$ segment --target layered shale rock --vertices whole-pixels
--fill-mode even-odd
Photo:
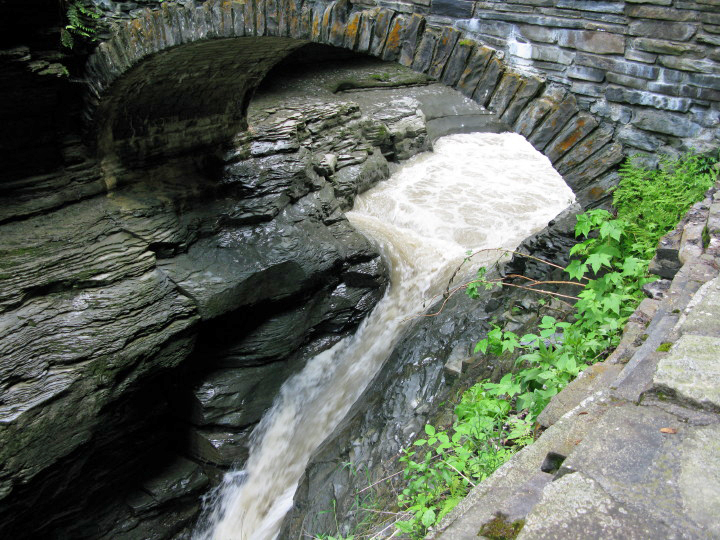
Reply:
[[[341,99],[328,103],[312,99],[255,111],[250,131],[239,134],[230,149],[198,157],[183,156],[149,164],[143,169],[116,170],[117,187],[106,194],[2,226],[0,267],[1,437],[3,528],[8,534],[32,535],[63,531],[72,536],[114,537],[171,534],[199,512],[198,493],[227,466],[243,461],[250,434],[283,382],[311,356],[332,345],[353,329],[381,297],[388,272],[372,245],[349,226],[341,211],[351,205],[355,195],[389,174],[388,160],[428,148],[424,120],[416,100],[383,110],[382,117],[363,116],[357,104]],[[33,531],[27,530],[27,516],[46,506],[53,509],[47,521],[34,520]],[[82,495],[61,499],[71,483]],[[134,405],[154,411],[143,419]],[[90,507],[90,522],[78,517]]]

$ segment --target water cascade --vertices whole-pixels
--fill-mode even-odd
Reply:
[[[423,305],[446,288],[449,278],[470,250],[489,248],[514,248],[521,240],[541,228],[572,201],[573,194],[548,161],[519,135],[468,134],[448,136],[436,142],[434,153],[423,154],[406,162],[390,179],[360,196],[347,216],[354,226],[376,242],[391,267],[391,285],[385,296],[355,334],[313,358],[301,372],[286,382],[272,407],[255,430],[253,446],[244,470],[229,472],[210,500],[196,540],[270,540],[276,537],[284,516],[291,506],[297,484],[314,450],[331,434],[391,352],[406,324],[423,311]],[[497,252],[484,255],[487,261],[497,257]],[[482,258],[474,258],[473,267],[483,264]]]

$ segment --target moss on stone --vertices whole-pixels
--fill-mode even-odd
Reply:
[[[672,346],[672,343],[668,342],[663,342],[656,350],[659,352],[665,352],[669,351]]]
[[[484,537],[493,540],[513,540],[518,536],[525,524],[525,520],[518,520],[511,522],[507,521],[507,516],[503,514],[498,514],[489,522],[483,525],[478,532],[478,536]]]

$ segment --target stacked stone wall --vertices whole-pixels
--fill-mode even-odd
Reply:
[[[504,53],[504,60],[509,66],[538,75],[567,87],[576,97],[580,108],[618,125],[617,139],[636,153],[662,152],[673,153],[693,147],[701,151],[716,147],[720,139],[720,108],[720,3],[716,0],[631,0],[625,1],[543,0],[477,1],[417,0],[402,2],[380,0],[380,4],[394,9],[425,14],[431,26],[452,26],[477,40]]]
[[[242,126],[243,107],[233,109],[226,122],[202,119],[204,109],[218,112],[217,103],[238,95],[251,96],[254,87],[274,61],[275,45],[259,46],[252,40],[271,37],[328,44],[397,62],[429,75],[458,90],[489,109],[503,129],[523,134],[538,150],[546,154],[586,206],[603,202],[616,179],[615,169],[625,156],[640,153],[653,163],[658,153],[678,154],[692,148],[703,152],[715,148],[720,140],[720,57],[717,49],[720,13],[717,1],[651,0],[647,3],[527,0],[506,2],[481,2],[433,0],[395,1],[350,1],[274,0],[118,3],[107,0],[92,0],[106,11],[107,38],[87,63],[88,98],[87,124],[102,133],[108,148],[126,147],[120,153],[151,156],[168,148],[171,137],[162,132],[168,126],[177,133],[177,120],[184,112],[168,110],[160,116],[141,101],[185,104],[186,100],[178,96],[199,95],[189,110],[198,110],[197,128],[189,133],[211,145],[222,142]],[[235,91],[189,92],[183,74],[195,74],[208,59],[203,55],[184,55],[191,60],[165,69],[175,70],[177,84],[165,86],[162,97],[152,97],[157,88],[151,73],[140,72],[149,61],[161,65],[163,51],[210,39],[228,41],[227,49],[218,48],[213,58],[227,58],[214,69],[234,85]],[[107,133],[107,114],[98,114],[104,103],[133,102],[131,147],[120,117]],[[140,74],[148,92],[129,94],[127,81]],[[231,38],[244,38],[248,43],[232,51]],[[205,137],[204,126],[225,126]],[[266,60],[257,57],[257,50],[272,52]],[[152,132],[150,144],[137,137]],[[215,106],[208,108],[204,94],[210,95]],[[170,147],[182,148],[182,141],[175,138]],[[210,78],[199,78],[212,85]]]

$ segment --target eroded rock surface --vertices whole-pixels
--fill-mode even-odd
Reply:
[[[284,380],[313,356],[348,334],[378,301],[385,287],[387,269],[372,245],[352,229],[343,215],[356,194],[389,175],[389,160],[404,158],[430,147],[419,101],[409,98],[366,114],[353,100],[340,96],[268,101],[251,110],[251,130],[239,134],[231,147],[213,155],[177,157],[135,169],[113,169],[112,190],[49,212],[4,223],[0,237],[0,389],[0,495],[4,500],[0,529],[8,536],[59,535],[119,538],[170,537],[191,522],[199,511],[199,496],[229,465],[236,465],[246,457],[249,435]],[[47,520],[30,518],[47,509]]]

